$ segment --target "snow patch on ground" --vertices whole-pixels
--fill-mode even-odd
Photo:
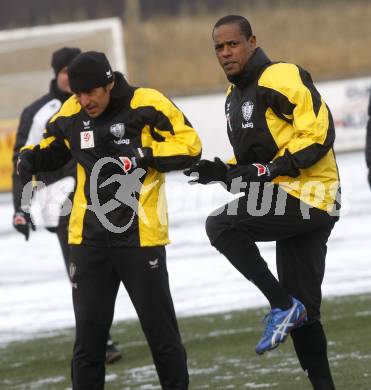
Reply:
[[[176,312],[181,316],[220,312],[257,307],[266,305],[266,301],[253,284],[248,282],[210,245],[204,229],[205,218],[211,211],[234,198],[218,185],[206,186],[189,186],[182,175],[173,174],[168,176],[167,192],[169,207],[171,245],[167,249],[170,281]],[[11,227],[12,205],[10,195],[2,194],[0,201],[0,344],[31,337],[36,333],[43,334],[74,325],[71,291],[56,236],[41,228],[32,233],[29,243]],[[323,288],[323,297],[328,297],[371,292],[371,272],[370,261],[371,239],[371,193],[366,179],[367,175],[363,152],[338,155],[338,161],[342,182],[343,206],[341,219],[336,225],[328,243],[327,267]],[[125,290],[121,287],[116,306],[115,321],[136,318],[136,314]],[[275,271],[275,248],[273,243],[264,243],[258,246],[271,269]]]

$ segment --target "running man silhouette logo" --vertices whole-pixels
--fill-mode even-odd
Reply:
[[[88,209],[92,210],[105,228],[111,232],[116,233],[124,233],[132,224],[136,215],[148,226],[149,221],[142,206],[137,199],[136,194],[142,194],[146,193],[159,184],[158,180],[144,187],[140,179],[147,173],[143,168],[137,168],[130,173],[125,173],[122,165],[116,160],[110,157],[104,157],[97,161],[94,166],[90,178],[90,195],[92,204],[87,206]],[[98,175],[103,166],[108,163],[113,163],[119,165],[123,170],[123,174],[114,174],[100,185],[99,188],[102,188],[117,181],[120,185],[113,198],[101,206],[98,194]],[[132,209],[132,216],[127,224],[121,227],[118,227],[111,223],[106,216],[110,212],[122,206],[122,204]]]

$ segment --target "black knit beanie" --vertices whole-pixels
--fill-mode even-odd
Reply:
[[[69,65],[69,64],[75,57],[81,53],[81,51],[79,48],[71,47],[64,47],[54,52],[53,52],[51,64],[52,67],[56,77],[60,71],[65,67]]]
[[[114,80],[114,74],[107,58],[104,53],[92,51],[84,52],[77,56],[68,66],[68,73],[71,90],[75,93],[89,91],[95,88],[105,86]]]

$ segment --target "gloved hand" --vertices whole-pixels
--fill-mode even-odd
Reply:
[[[368,176],[368,182],[371,189],[371,169],[369,169]]]
[[[254,163],[246,165],[237,165],[230,168],[226,174],[226,178],[227,182],[231,183],[234,178],[241,177],[243,182],[266,182],[271,181],[278,176],[285,175],[292,177],[296,177],[300,175],[299,169],[294,166],[291,162],[292,161],[283,157],[279,157],[279,158],[270,162],[266,163]]]
[[[150,166],[152,166],[153,160],[153,153],[151,148],[149,147],[135,147],[137,148],[133,148],[133,152],[136,159],[137,167],[141,168],[146,169]]]
[[[14,213],[13,218],[13,225],[16,230],[25,236],[26,241],[28,241],[30,233],[30,227],[35,232],[36,228],[31,219],[31,218],[30,214],[23,211],[18,211]]]
[[[237,165],[231,168],[227,173],[226,178],[228,182],[232,182],[232,180],[240,176],[244,182],[265,182],[273,180],[277,176],[274,164],[272,163],[268,163],[264,164],[260,163],[253,163],[246,165]]]
[[[16,168],[17,168],[17,173],[20,177],[22,184],[24,185],[31,181],[32,180],[33,170],[33,154],[32,150],[25,149],[27,150],[22,151],[19,155]]]
[[[217,157],[215,157],[214,161],[206,160],[205,159],[193,164],[182,172],[187,176],[195,176],[195,179],[188,182],[191,184],[199,183],[202,184],[207,184],[213,182],[225,182],[226,178],[226,174],[228,170],[228,166]]]

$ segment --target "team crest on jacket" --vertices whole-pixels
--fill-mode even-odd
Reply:
[[[111,125],[110,130],[111,133],[117,138],[122,139],[125,134],[125,127],[124,123],[116,123],[118,124]]]
[[[129,144],[131,140],[127,139],[123,139],[123,138],[125,134],[125,124],[123,123],[118,123],[110,126],[110,131],[112,135],[119,139],[114,141],[117,144]]]
[[[242,122],[242,128],[253,128],[254,126],[252,122],[249,122],[251,118],[253,111],[254,107],[254,103],[250,101],[246,101],[242,106],[242,113],[243,117],[246,122]]]

